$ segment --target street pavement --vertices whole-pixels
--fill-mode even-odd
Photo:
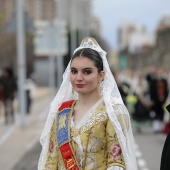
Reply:
[[[47,116],[50,103],[50,93],[49,89],[45,88],[37,88],[36,90],[36,94],[33,99],[33,104],[31,113],[27,115],[25,115],[25,126],[21,126],[21,120],[19,115],[16,111],[15,115],[15,123],[9,125],[5,125],[4,122],[4,118],[2,114],[0,116],[0,170],[13,170],[16,164],[21,163],[21,159],[25,157],[25,156],[34,146],[38,141],[45,123],[46,117]],[[32,164],[32,162],[29,162],[29,164],[28,169]],[[15,107],[15,111],[18,107],[16,103]],[[32,170],[32,168],[29,169]]]
[[[143,129],[141,133],[136,133],[134,132],[136,152],[137,161],[139,170],[160,170],[161,156],[163,147],[166,137],[166,135],[162,133],[156,134],[155,134],[150,126],[146,127],[143,127]]]
[[[41,146],[39,142],[38,142],[26,153],[14,167],[12,170],[37,170],[37,167],[40,154],[41,150]]]
[[[27,124],[24,129],[17,125],[16,124],[10,127],[4,126],[1,123],[0,138],[0,170],[37,170],[38,161],[40,154],[41,150],[41,146],[39,142],[39,138],[44,126],[46,118],[48,111],[48,107],[50,103],[49,95],[44,93],[44,95],[35,101],[32,112],[27,118]],[[151,124],[143,125],[140,127],[142,128],[141,133],[136,132],[135,128],[132,123],[134,133],[135,143],[136,156],[138,165],[138,170],[160,170],[160,163],[162,150],[166,136],[165,134],[154,134],[151,127]],[[2,140],[4,133],[6,132],[10,133],[6,137],[6,138]]]

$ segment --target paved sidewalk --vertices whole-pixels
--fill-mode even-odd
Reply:
[[[39,158],[41,151],[41,146],[39,142],[38,142],[32,147],[33,148],[29,150],[21,159],[15,166],[12,170],[37,170],[37,167]]]
[[[35,144],[38,144],[39,138],[44,126],[50,103],[50,97],[49,89],[45,88],[37,88],[36,90],[36,94],[34,97],[33,101],[32,112],[28,115],[26,115],[26,123],[25,128],[21,127],[20,122],[19,116],[20,115],[16,114],[16,120],[14,124],[10,125],[4,125],[2,122],[0,125],[0,170],[13,170],[16,166],[22,159],[22,157],[33,148]],[[31,168],[28,169],[32,170]],[[1,118],[2,120],[2,115]]]

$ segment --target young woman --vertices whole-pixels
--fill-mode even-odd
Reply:
[[[98,43],[92,38],[88,37],[83,39],[81,45],[75,50],[72,58],[64,74],[63,82],[58,92],[51,105],[50,110],[46,124],[40,140],[41,144],[43,145],[38,168],[40,170],[107,170],[135,170],[137,169],[135,156],[133,146],[133,137],[131,128],[129,115],[124,105],[116,84],[109,67],[106,57],[106,52],[102,50]]]

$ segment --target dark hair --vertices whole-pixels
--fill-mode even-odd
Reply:
[[[99,74],[102,70],[103,72],[103,62],[101,57],[97,51],[93,50],[90,48],[84,48],[79,50],[73,55],[72,60],[75,58],[80,57],[85,57],[93,61],[94,63],[94,64],[98,70]]]

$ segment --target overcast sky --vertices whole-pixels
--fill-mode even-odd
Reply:
[[[107,41],[111,48],[116,49],[117,47],[117,34],[116,36],[117,29],[120,23],[124,21],[135,22],[135,23],[144,25],[148,33],[152,34],[155,30],[157,26],[159,21],[164,14],[170,14],[170,0],[92,0],[93,4],[93,13],[97,16],[99,17],[101,23],[102,33],[102,37]]]

